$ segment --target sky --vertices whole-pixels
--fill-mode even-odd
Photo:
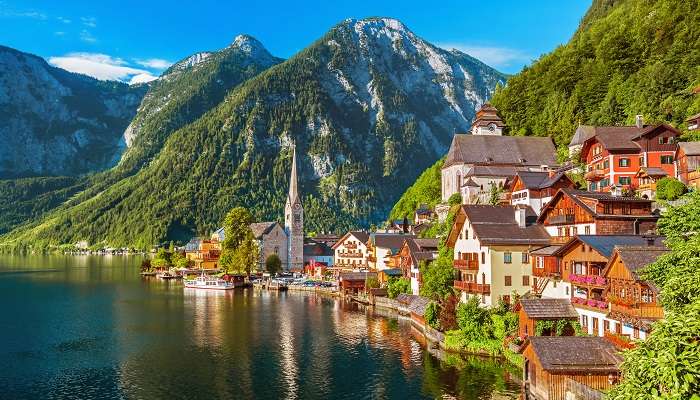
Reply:
[[[337,1],[271,0],[264,2],[198,0],[194,2],[162,1],[114,1],[102,0],[24,1],[0,0],[0,44],[41,56],[54,65],[101,79],[121,80],[134,83],[152,80],[173,63],[194,53],[225,48],[239,34],[248,34],[257,38],[275,56],[288,58],[313,42],[335,25],[345,19],[378,16],[397,18],[417,35],[439,47],[460,49],[505,73],[516,73],[543,54],[568,41],[592,0],[484,1],[391,1],[371,0]]]

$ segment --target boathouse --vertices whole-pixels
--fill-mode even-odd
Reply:
[[[548,298],[531,298],[529,299],[521,299],[515,309],[519,315],[519,325],[518,336],[522,338],[537,335],[537,324],[552,321],[566,321],[577,322],[579,315],[568,299]],[[558,333],[555,328],[540,329],[540,335],[543,336],[573,336],[575,332],[572,324],[563,324],[562,330]]]

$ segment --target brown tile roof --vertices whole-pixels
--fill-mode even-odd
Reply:
[[[546,320],[569,319],[578,319],[579,315],[568,299],[546,298],[533,298],[529,299],[521,299],[519,305],[531,319]]]
[[[446,158],[443,168],[456,164],[488,164],[495,165],[500,164],[522,166],[536,166],[547,165],[552,166],[557,165],[556,156],[556,150],[552,139],[547,137],[498,136],[458,134],[454,136]]]
[[[674,131],[680,135],[680,132],[675,128],[666,124],[656,124],[654,125],[646,125],[640,128],[635,125],[631,126],[599,126],[587,127],[583,129],[580,138],[587,136],[582,143],[588,142],[594,138],[600,143],[609,151],[621,151],[623,150],[637,152],[641,151],[641,147],[634,140],[662,128]],[[572,138],[572,144],[576,144]]]
[[[548,372],[555,374],[602,374],[619,373],[619,366],[622,360],[615,347],[612,343],[602,337],[550,336],[532,336],[527,339],[529,343],[525,346],[531,346],[543,369]]]
[[[439,239],[435,238],[415,238],[412,240],[421,250],[430,249],[437,249],[438,247]]]
[[[263,235],[270,233],[274,227],[278,223],[274,221],[269,222],[262,222],[249,224],[255,238],[257,239],[261,239]]]
[[[700,141],[695,141],[697,142],[682,142],[678,143],[679,148],[683,151],[686,156],[696,156],[700,155]]]
[[[657,258],[669,251],[665,246],[616,246],[615,249],[627,269],[634,275],[636,279],[639,279],[638,272],[643,268],[655,262]]]
[[[538,244],[545,245],[549,243],[550,237],[542,225],[531,225],[521,228],[515,220],[515,210],[517,206],[466,205],[465,205],[461,206],[468,219],[479,240],[483,244]],[[527,207],[529,213],[534,216],[534,211],[529,207]]]
[[[581,145],[588,139],[595,136],[595,127],[586,125],[580,125],[575,132],[570,142],[569,146]]]
[[[531,256],[532,255],[552,255],[562,246],[560,245],[549,245],[551,246],[546,246],[530,251]]]
[[[406,239],[414,239],[415,236],[406,234],[384,233],[370,233],[370,239],[374,245],[379,248],[387,248],[392,250],[392,253],[396,253],[397,250],[401,248],[403,244]]]
[[[340,280],[345,281],[364,281],[368,278],[376,278],[378,273],[372,272],[345,272],[340,274]]]
[[[464,177],[470,177],[469,180],[472,182],[466,182],[462,186],[468,185],[467,183],[472,186],[480,186],[471,180],[471,177],[507,177],[511,177],[516,175],[519,169],[527,167],[506,166],[498,165],[474,165],[465,173]]]

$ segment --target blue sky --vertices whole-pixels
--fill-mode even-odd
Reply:
[[[224,3],[207,0],[193,2],[161,1],[24,1],[0,0],[0,44],[42,56],[55,65],[89,74],[102,79],[147,80],[163,71],[168,65],[197,51],[214,50],[227,46],[237,34],[246,33],[258,38],[273,55],[287,58],[311,43],[333,26],[347,17],[387,16],[400,19],[416,34],[437,45],[447,48],[456,47],[507,73],[515,73],[541,55],[568,41],[592,0],[484,1],[400,1],[360,0],[344,2],[322,1],[232,1]]]

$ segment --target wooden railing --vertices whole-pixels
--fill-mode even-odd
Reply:
[[[604,331],[604,338],[611,342],[613,344],[619,349],[630,349],[635,347],[634,343],[633,343],[628,335],[624,335],[613,333],[614,332]]]
[[[588,275],[568,274],[568,281],[575,285],[582,286],[605,287],[608,282],[604,277],[596,275]]]
[[[473,282],[457,281],[455,280],[453,285],[456,289],[464,291],[468,293],[475,294],[490,294],[490,284],[480,284]]]
[[[347,243],[343,245],[346,249],[356,249],[357,247],[357,245],[353,243]]]
[[[550,216],[547,218],[547,222],[552,225],[561,224],[573,224],[575,221],[575,215],[573,214],[563,214],[561,215],[554,215]]]
[[[552,236],[550,240],[551,243],[554,244],[564,244],[568,242],[572,237],[570,236]]]
[[[349,253],[339,252],[338,255],[339,257],[352,258],[363,258],[364,255],[361,253]]]
[[[478,270],[479,266],[478,260],[470,260],[458,259],[453,261],[453,264],[454,268],[462,270]]]
[[[585,179],[589,181],[595,181],[603,179],[605,175],[602,171],[603,170],[594,170],[587,172],[584,176]]]
[[[559,266],[555,264],[553,265],[546,263],[543,268],[533,267],[533,276],[538,277],[546,277],[561,276],[561,272]]]
[[[661,319],[665,316],[663,310],[658,304],[638,303],[635,305],[628,305],[615,302],[611,302],[611,312],[616,312],[633,317],[653,319]]]

